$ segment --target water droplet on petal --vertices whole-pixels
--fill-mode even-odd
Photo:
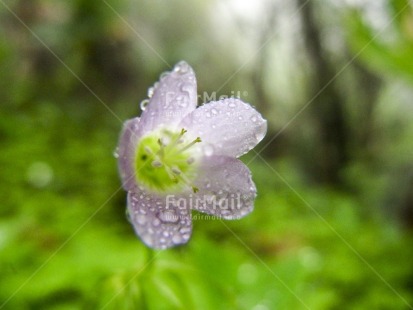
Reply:
[[[119,157],[119,148],[118,147],[114,150],[113,155],[116,159],[117,158]]]
[[[216,115],[217,113],[218,115],[218,111],[214,108],[211,109],[212,114]]]
[[[238,118],[240,121],[244,119],[242,118],[244,117],[240,116]]]
[[[136,217],[136,222],[141,225],[147,224],[146,223],[146,219],[145,215],[139,214]]]
[[[157,216],[160,220],[161,221],[165,223],[174,223],[178,222],[179,218],[175,211],[171,210],[167,210],[159,212],[158,216]]]
[[[209,112],[207,112],[206,115],[209,119],[211,117],[211,113]]]
[[[230,102],[228,106],[231,108],[235,108],[236,106],[237,105],[233,102]]]
[[[174,68],[174,72],[176,72],[180,74],[184,74],[188,72],[189,70],[189,65],[184,61],[182,61],[177,64],[176,64]]]
[[[170,73],[168,72],[163,72],[162,74],[161,72],[160,79],[161,81],[165,79]]]
[[[255,116],[253,116],[249,119],[251,119],[251,121],[255,123],[256,121],[257,123],[257,117]]]
[[[182,238],[180,234],[174,234],[172,238],[172,242],[175,244],[178,244],[182,242]]]
[[[153,95],[154,91],[154,87],[149,87],[151,88],[148,88],[147,94],[148,98],[151,98]]]
[[[161,222],[158,218],[156,218],[152,221],[152,225],[155,227],[159,226]]]
[[[182,234],[186,234],[190,232],[191,231],[190,227],[183,227],[178,231]]]
[[[143,111],[145,111],[146,108],[149,103],[149,99],[144,99],[146,100],[141,101],[140,105],[140,109]]]
[[[213,155],[214,151],[214,150],[213,146],[209,144],[205,144],[203,148],[204,154],[207,156],[209,156]]]
[[[261,125],[259,131],[255,133],[254,138],[255,136],[256,141],[261,141],[264,137],[266,133],[266,127],[265,123]]]

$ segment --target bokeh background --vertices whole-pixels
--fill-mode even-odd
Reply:
[[[413,10],[411,1],[403,0],[186,1],[172,0],[0,0],[0,309],[413,309]],[[197,74],[199,94],[235,95],[254,105],[269,122],[268,134],[259,146],[242,159],[251,169],[259,192],[253,213],[239,221],[219,221],[195,216],[193,237],[187,245],[166,251],[149,251],[136,237],[125,216],[126,195],[120,186],[114,152],[123,121],[139,114],[139,102],[147,98],[147,89],[180,59],[189,62]]]

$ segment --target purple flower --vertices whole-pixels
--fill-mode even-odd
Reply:
[[[185,243],[189,240],[192,230],[191,209],[226,219],[238,219],[251,212],[256,194],[256,188],[252,180],[250,171],[241,161],[236,158],[246,153],[262,140],[267,130],[267,123],[256,110],[239,99],[231,98],[210,102],[197,108],[197,90],[195,74],[189,65],[182,61],[175,66],[172,72],[162,74],[160,80],[148,92],[150,99],[141,116],[127,121],[124,125],[118,148],[119,169],[123,186],[128,193],[127,206],[131,222],[137,234],[148,247],[163,249]]]

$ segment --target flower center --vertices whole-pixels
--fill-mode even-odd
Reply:
[[[189,143],[185,141],[185,136],[186,130],[183,129],[179,132],[174,132],[167,130],[163,130],[146,136],[142,138],[137,147],[135,155],[135,175],[138,183],[143,185],[149,189],[160,193],[183,190],[189,186],[195,194],[199,189],[192,185],[192,182],[195,177],[195,167],[194,167],[196,148],[193,147],[202,140],[198,137]]]

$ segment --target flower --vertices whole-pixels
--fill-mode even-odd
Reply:
[[[197,108],[197,91],[195,74],[189,65],[182,61],[177,64],[172,71],[162,74],[159,82],[148,90],[149,100],[141,115],[125,122],[120,138],[118,149],[118,164],[123,187],[128,192],[127,209],[131,222],[137,234],[145,244],[152,248],[163,249],[185,243],[189,240],[192,230],[191,209],[226,219],[237,219],[251,213],[256,195],[256,187],[252,180],[250,170],[237,158],[252,149],[265,135],[267,128],[266,120],[253,108],[239,99],[231,98],[210,102]]]

